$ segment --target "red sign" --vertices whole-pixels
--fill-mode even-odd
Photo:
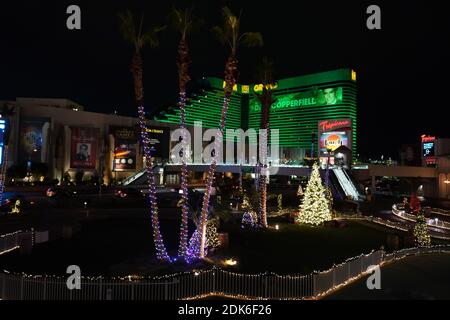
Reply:
[[[421,138],[422,138],[422,142],[432,142],[436,140],[436,137],[434,136],[430,136],[422,135]]]
[[[97,162],[97,149],[99,133],[99,128],[81,128],[75,127],[71,129],[71,160],[70,164],[71,168],[82,169],[95,169]]]
[[[319,124],[319,131],[324,132],[330,131],[333,130],[347,128],[351,128],[351,119],[344,119],[342,120],[328,120],[320,121]]]

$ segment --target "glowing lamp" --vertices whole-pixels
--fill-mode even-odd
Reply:
[[[224,262],[225,265],[229,266],[233,266],[237,265],[237,261],[233,259],[226,259]]]

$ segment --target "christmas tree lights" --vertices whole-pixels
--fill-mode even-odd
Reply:
[[[428,231],[428,228],[425,216],[423,210],[419,210],[417,213],[417,221],[413,231],[414,236],[415,240],[416,246],[421,247],[429,247],[431,244],[431,239],[430,235]]]
[[[320,176],[318,164],[317,166],[316,162],[313,166],[311,176],[307,186],[303,200],[300,206],[300,211],[296,219],[296,223],[304,223],[308,224],[317,225],[321,224],[332,219],[328,201],[326,197],[325,190]]]
[[[210,220],[207,224],[207,229],[206,234],[207,240],[206,242],[207,248],[212,248],[210,249],[216,248],[220,246],[219,236],[217,230],[216,222],[214,220]]]

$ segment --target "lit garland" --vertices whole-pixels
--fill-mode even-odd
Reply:
[[[414,227],[413,233],[415,238],[415,242],[418,247],[429,247],[431,244],[431,239],[430,235],[428,231],[428,227],[426,221],[423,210],[419,210],[417,214],[417,221],[415,226]]]
[[[150,206],[152,227],[153,229],[153,235],[156,251],[156,255],[158,259],[163,261],[170,262],[171,260],[164,245],[163,238],[160,231],[156,193],[155,176],[154,178],[153,167],[150,145],[150,140],[146,128],[145,113],[143,105],[139,105],[138,109],[139,117],[139,122],[141,134],[141,139],[144,151],[145,159],[145,165],[148,181],[149,192],[148,197]]]
[[[322,183],[319,171],[318,164],[314,163],[312,170],[311,176],[308,183],[298,216],[296,218],[296,223],[305,223],[314,225],[318,225],[324,222],[332,219],[328,201],[325,194],[325,189]]]

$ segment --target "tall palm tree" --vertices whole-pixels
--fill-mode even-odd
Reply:
[[[137,105],[138,111],[141,140],[143,146],[145,158],[145,164],[149,187],[149,193],[148,197],[151,215],[151,219],[153,231],[153,236],[156,249],[156,254],[158,259],[164,261],[171,261],[164,244],[159,225],[157,200],[156,195],[156,185],[153,170],[153,164],[148,133],[146,129],[146,124],[144,104],[143,73],[142,49],[147,45],[155,49],[159,44],[158,35],[165,27],[154,27],[150,30],[146,32],[143,31],[143,24],[144,18],[142,14],[138,21],[131,12],[119,13],[120,26],[123,38],[135,47],[131,65],[131,70],[134,81],[134,86],[135,100]]]
[[[189,8],[182,10],[175,8],[173,8],[170,16],[173,27],[180,33],[180,40],[178,46],[178,55],[177,62],[179,81],[179,97],[180,119],[180,129],[182,129],[182,141],[187,142],[186,131],[185,108],[186,104],[186,88],[187,84],[190,80],[189,71],[188,71],[191,60],[190,61],[189,49],[187,41],[188,34],[192,31],[194,24],[194,18],[192,13],[193,9]],[[182,214],[180,230],[180,242],[178,252],[179,257],[186,257],[188,242],[188,218],[189,214],[188,195],[188,174],[187,161],[189,148],[186,144],[183,149],[183,153],[181,171],[182,207]]]
[[[237,50],[240,44],[248,47],[259,46],[263,44],[262,34],[255,32],[250,32],[240,33],[240,18],[233,14],[227,6],[222,9],[223,19],[223,25],[214,27],[212,30],[216,35],[222,44],[227,44],[230,49],[230,53],[225,65],[225,69],[224,73],[225,77],[224,97],[218,133],[217,134],[214,141],[215,149],[218,150],[218,146],[223,142],[223,134],[226,123],[228,108],[234,86],[237,81],[238,69]],[[206,229],[207,218],[209,207],[210,194],[213,182],[216,165],[216,157],[213,157],[207,175],[206,190],[204,196],[201,214],[200,229],[201,238],[200,247],[200,258],[205,258]],[[216,151],[216,155],[219,153]]]
[[[255,94],[260,102],[261,106],[261,129],[266,130],[267,134],[267,142],[269,137],[268,131],[270,127],[269,123],[270,115],[270,109],[273,102],[271,87],[273,83],[272,70],[273,63],[266,57],[264,57],[258,71],[258,80],[262,85],[262,94]],[[267,168],[267,145],[264,143],[260,144],[262,159],[260,157],[258,164],[258,171],[260,172],[259,179],[259,219],[258,223],[260,227],[267,228],[267,174],[266,176]]]

